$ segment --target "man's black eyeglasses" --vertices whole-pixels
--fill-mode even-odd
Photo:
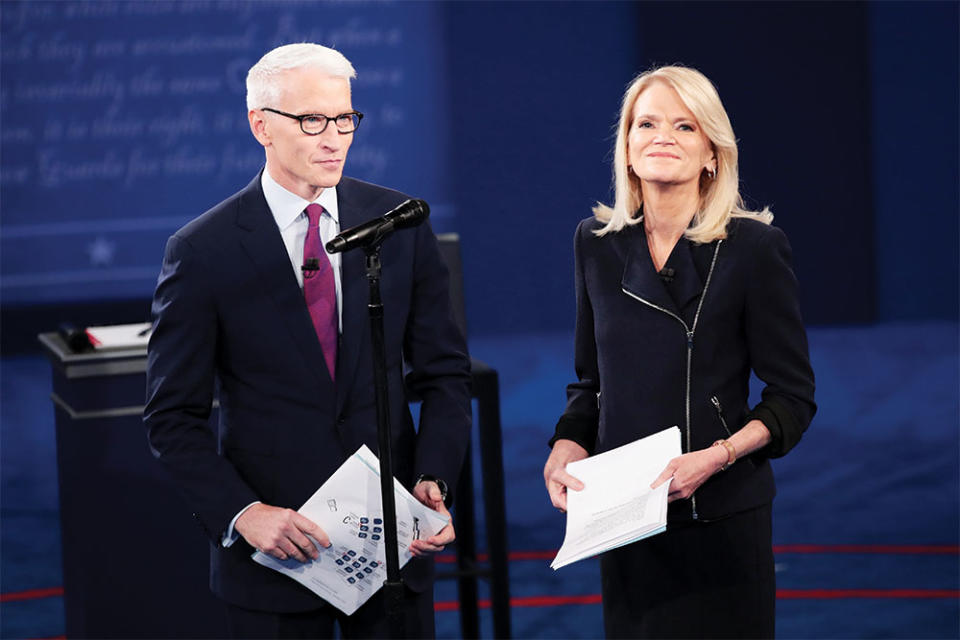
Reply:
[[[324,132],[330,122],[334,122],[338,132],[342,134],[348,134],[354,132],[358,127],[363,116],[361,112],[354,111],[331,117],[320,114],[312,114],[296,115],[270,108],[262,108],[261,111],[267,111],[299,121],[301,129],[307,135],[318,135]]]

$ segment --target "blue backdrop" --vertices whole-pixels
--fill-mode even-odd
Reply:
[[[247,183],[262,163],[262,151],[246,128],[243,80],[247,69],[266,49],[306,39],[337,47],[355,63],[354,105],[367,114],[348,159],[348,173],[428,199],[437,229],[462,234],[469,322],[472,334],[569,329],[573,318],[571,237],[576,224],[597,200],[609,200],[612,134],[622,90],[634,74],[656,63],[680,62],[700,68],[717,83],[740,140],[743,189],[752,206],[770,205],[794,245],[806,319],[816,323],[958,317],[957,3],[650,3],[326,2],[197,0],[180,2],[3,2],[0,6],[0,161],[0,288],[5,318],[51,318],[117,300],[136,301],[136,313],[145,316],[166,237],[182,224]]]
[[[370,180],[400,185],[433,201],[435,219],[448,215],[450,196],[445,168],[446,112],[442,57],[437,4],[241,2],[136,2],[5,2],[2,8],[3,209],[2,252],[4,303],[28,304],[46,301],[150,296],[165,238],[190,219],[247,183],[263,163],[263,151],[249,133],[244,103],[246,70],[266,51],[279,44],[305,40],[323,42],[346,52],[360,72],[355,85],[355,106],[367,115],[350,155],[350,172]]]

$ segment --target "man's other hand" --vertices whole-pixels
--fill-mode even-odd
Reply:
[[[413,488],[413,494],[421,503],[445,516],[450,519],[450,523],[434,536],[421,540],[414,540],[408,548],[414,556],[419,557],[428,556],[443,551],[446,545],[452,543],[455,539],[455,532],[450,514],[443,500],[442,492],[436,482],[430,481],[421,481]]]

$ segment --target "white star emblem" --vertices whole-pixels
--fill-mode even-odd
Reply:
[[[93,242],[87,245],[87,251],[90,257],[90,264],[94,266],[105,266],[113,263],[116,244],[99,235]]]

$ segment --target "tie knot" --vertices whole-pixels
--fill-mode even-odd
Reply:
[[[308,216],[309,222],[312,227],[318,225],[320,218],[324,212],[324,208],[320,205],[313,203],[307,206],[305,210]]]

